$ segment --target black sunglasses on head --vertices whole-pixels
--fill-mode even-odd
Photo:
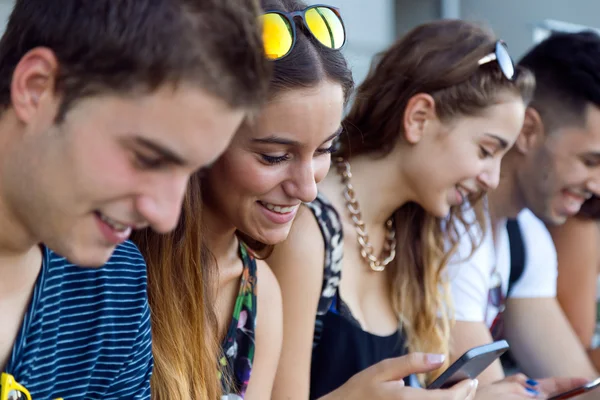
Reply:
[[[498,40],[495,45],[494,51],[487,55],[483,57],[478,61],[478,65],[483,65],[491,62],[496,61],[505,77],[509,80],[513,80],[515,76],[515,68],[514,63],[508,51],[507,45],[501,40]]]

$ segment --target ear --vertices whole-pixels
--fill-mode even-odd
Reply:
[[[45,97],[51,99],[54,95],[54,91],[58,69],[58,62],[55,55],[50,49],[39,47],[33,49],[24,55],[17,65],[13,73],[11,84],[11,97],[12,107],[18,119],[24,122],[30,122],[38,110],[41,103]]]
[[[543,142],[545,134],[544,124],[538,111],[531,107],[526,107],[524,122],[519,135],[515,143],[514,147],[519,153],[525,154],[541,144]]]
[[[409,99],[409,100],[404,111],[403,123],[404,131],[404,135],[407,141],[412,144],[416,144],[422,139],[426,124],[430,121],[436,118],[435,107],[435,101],[429,94],[419,93]]]

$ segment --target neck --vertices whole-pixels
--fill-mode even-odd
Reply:
[[[237,259],[238,247],[238,241],[235,233],[237,228],[232,224],[219,212],[217,208],[205,202],[202,209],[202,222],[205,229],[205,233],[204,237],[206,241],[207,246],[212,254],[216,259],[220,270],[230,264],[233,258]]]
[[[492,222],[496,222],[501,219],[508,218],[515,218],[522,209],[526,208],[526,203],[522,193],[519,187],[517,173],[521,165],[519,155],[513,152],[509,152],[503,161],[500,180],[498,188],[489,193],[489,205]]]
[[[410,200],[411,194],[408,183],[403,174],[394,154],[381,158],[373,158],[367,155],[363,156],[358,156],[349,160],[352,175],[350,182],[354,188],[356,198],[360,206],[363,221],[368,225],[382,226],[397,209]],[[342,186],[340,174],[329,174],[330,179],[337,181],[336,186]],[[333,168],[338,169],[334,164]]]
[[[17,258],[25,256],[37,245],[39,241],[22,220],[19,216],[15,202],[9,200],[7,188],[11,185],[15,185],[14,178],[14,165],[17,164],[12,156],[17,153],[17,139],[21,136],[22,130],[11,111],[7,109],[0,118],[0,158],[3,162],[0,168],[0,258]],[[0,269],[4,266],[0,263]],[[23,184],[19,182],[16,184]]]

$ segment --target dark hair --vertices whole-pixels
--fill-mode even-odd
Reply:
[[[591,30],[577,33],[555,33],[530,50],[521,60],[519,64],[532,71],[536,79],[536,86],[531,106],[538,111],[547,130],[551,131],[559,127],[572,124],[579,126],[585,124],[585,114],[586,106],[590,103],[600,107],[600,36]]]
[[[269,94],[274,97],[281,92],[292,89],[313,87],[324,79],[328,79],[341,84],[344,91],[345,99],[347,100],[353,88],[353,81],[352,74],[342,53],[338,50],[333,50],[323,46],[305,29],[304,25],[296,21],[296,42],[293,49],[288,56],[274,62],[274,72],[270,85]],[[274,10],[286,12],[300,11],[308,7],[302,1],[294,0],[261,0],[262,9],[269,11]]]
[[[594,195],[589,199],[585,201],[580,210],[577,216],[584,219],[600,219],[600,197]]]
[[[512,81],[506,78],[495,61],[479,66],[479,60],[494,51],[497,39],[492,33],[473,23],[456,20],[441,20],[418,26],[377,57],[364,83],[358,88],[353,106],[343,124],[346,134],[341,136],[341,145],[337,155],[350,159],[354,156],[365,154],[381,157],[388,155],[403,138],[404,111],[410,99],[418,93],[426,93],[434,97],[436,115],[443,121],[450,121],[455,117],[478,115],[487,107],[501,102],[508,92],[520,97],[527,103],[533,91],[534,81],[532,74],[520,67]],[[467,221],[460,208],[453,208],[446,222],[429,214],[418,203],[410,202],[395,211],[397,241],[403,244],[402,251],[397,252],[394,276],[390,281],[393,306],[408,336],[408,347],[412,351],[448,353],[449,314],[447,309],[448,293],[445,287],[444,270],[452,253],[458,244],[461,228],[483,220],[480,204],[474,204],[476,221]],[[477,240],[470,234],[474,247]]]
[[[79,1],[17,0],[0,43],[0,109],[8,109],[11,103],[10,91],[12,74],[22,57],[29,51],[37,47],[49,48],[57,58],[60,66],[55,90],[62,96],[62,103],[57,118],[59,122],[76,99],[104,92],[152,91],[165,83],[178,83],[195,84],[227,102],[233,107],[253,108],[259,105],[265,94],[271,67],[264,57],[260,28],[257,20],[260,10],[255,0],[105,0]]]

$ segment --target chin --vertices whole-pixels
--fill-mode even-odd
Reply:
[[[289,234],[291,226],[287,226],[284,228],[274,229],[270,230],[266,230],[256,234],[257,235],[250,235],[250,237],[259,242],[266,245],[275,245],[282,242],[286,240]]]
[[[548,225],[554,226],[558,226],[563,224],[567,221],[568,217],[569,216],[564,216],[557,213],[553,213],[550,215],[544,216],[544,218],[540,218],[542,221]]]
[[[445,202],[436,205],[432,205],[432,207],[425,208],[425,211],[429,214],[437,218],[445,218],[449,215],[451,208],[449,204]]]
[[[56,253],[66,258],[71,263],[77,266],[89,268],[96,268],[101,267],[107,263],[115,249],[116,246],[81,245],[79,244],[69,246],[65,246],[48,244],[47,247]]]

